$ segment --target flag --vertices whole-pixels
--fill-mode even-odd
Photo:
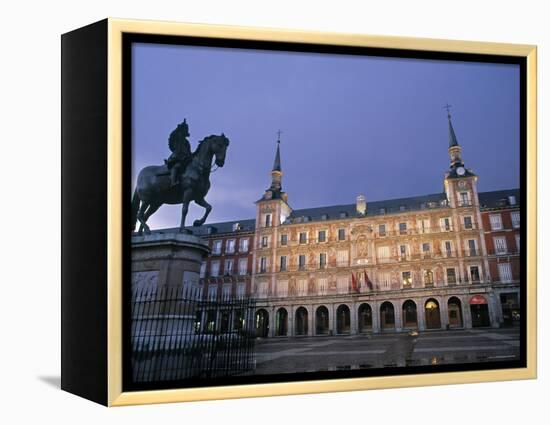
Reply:
[[[365,277],[365,281],[367,285],[370,290],[373,290],[373,285],[368,276],[366,269],[364,271]]]
[[[352,279],[352,289],[354,292],[358,292],[358,288],[357,283],[355,276],[352,271],[351,275]]]

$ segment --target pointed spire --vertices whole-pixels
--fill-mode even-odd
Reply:
[[[279,129],[278,133],[277,148],[272,171],[277,171],[281,172],[282,171],[281,169],[280,150],[280,136],[281,132]]]
[[[447,104],[443,108],[447,110],[448,123],[449,127],[449,148],[454,146],[458,146],[458,144],[456,136],[454,129],[452,125],[451,118],[450,109],[451,105]]]

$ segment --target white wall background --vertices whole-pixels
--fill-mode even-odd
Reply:
[[[60,315],[60,34],[108,16],[378,34],[539,44],[539,218],[539,312],[545,312],[548,291],[544,288],[548,275],[543,259],[548,247],[542,239],[548,232],[548,221],[543,219],[548,209],[548,196],[544,189],[549,179],[545,125],[550,97],[545,77],[550,67],[547,51],[550,46],[549,15],[544,1],[423,1],[292,1],[274,0],[262,1],[108,1],[100,0],[79,2],[6,0],[0,3],[0,107],[0,154],[2,159],[0,197],[0,259],[0,421],[6,424],[48,422],[89,424],[126,423],[243,423],[253,421],[269,424],[274,423],[390,423],[519,423],[529,419],[542,424],[547,418],[535,419],[549,411],[548,332],[548,315],[539,314],[539,380],[531,381],[390,390],[106,409],[58,390],[59,371]]]

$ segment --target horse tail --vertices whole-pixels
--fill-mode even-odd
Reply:
[[[132,231],[135,231],[135,229],[137,222],[137,217],[140,204],[141,201],[136,187],[132,198],[131,209],[131,225]]]

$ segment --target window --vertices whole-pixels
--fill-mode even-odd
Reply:
[[[306,257],[304,254],[300,254],[298,260],[298,266],[299,270],[303,270],[305,269],[306,261]]]
[[[270,214],[266,214],[265,217],[264,223],[265,227],[270,227],[271,225],[271,221],[272,215]]]
[[[278,281],[277,284],[277,295],[280,297],[286,297],[288,294],[288,281],[286,280],[282,281]]]
[[[407,233],[407,223],[399,223],[399,233],[402,235],[406,235]]]
[[[319,268],[323,269],[326,268],[327,262],[327,254],[325,253],[320,253],[319,256]]]
[[[337,266],[340,267],[344,266],[348,266],[348,251],[346,250],[341,250],[337,251]]]
[[[403,288],[408,288],[412,287],[412,276],[410,271],[406,271],[402,272],[402,284]]]
[[[515,228],[519,228],[520,226],[520,215],[519,211],[513,211],[512,213],[511,211],[511,216],[512,226]]]
[[[216,299],[217,295],[218,289],[217,285],[210,285],[208,288],[208,297],[210,300],[215,299]]]
[[[326,242],[326,231],[324,230],[322,230],[318,232],[318,242]]]
[[[520,234],[516,234],[515,236],[516,250],[519,254],[520,250]]]
[[[379,236],[386,236],[386,225],[384,224],[380,224],[379,227],[379,232],[378,230]]]
[[[281,246],[286,246],[288,243],[288,235],[286,234],[281,234],[281,236],[280,240]]]
[[[447,268],[446,270],[447,280],[447,284],[455,284],[456,282],[456,272],[455,268]]]
[[[226,260],[225,261],[224,273],[225,275],[229,275],[233,274],[233,268],[234,260],[232,259],[228,259]]]
[[[240,258],[238,262],[239,271],[239,275],[245,275],[247,274],[248,264],[248,259],[246,258]]]
[[[337,289],[338,293],[348,293],[349,291],[349,282],[348,277],[344,276],[340,276],[338,277],[337,278]]]
[[[226,241],[226,252],[227,253],[231,254],[235,252],[235,239],[231,239]]]
[[[433,286],[434,284],[433,271],[429,269],[425,269],[427,270],[424,270],[424,282],[425,286]]]
[[[452,242],[450,241],[445,241],[444,244],[444,248],[446,255],[446,257],[451,257],[452,255]]]
[[[390,257],[390,247],[388,246],[380,246],[382,247],[378,247],[378,257],[379,261],[384,262],[385,262],[389,261]]]
[[[405,205],[400,205],[399,210],[402,211],[406,211],[406,209],[407,209]]]
[[[230,284],[224,284],[222,288],[222,296],[225,300],[226,299],[230,298],[232,290],[232,285]]]
[[[406,245],[400,245],[399,247],[400,259],[402,260],[406,260],[408,257],[408,246]]]
[[[507,253],[507,245],[505,236],[498,236],[500,237],[495,237],[493,238],[495,250],[495,253],[498,255]]]
[[[470,266],[470,278],[472,283],[479,283],[481,279],[480,278],[480,274],[479,267],[477,266]]]
[[[307,295],[307,279],[298,279],[297,288],[298,296],[303,296]]]
[[[492,214],[489,216],[490,220],[491,229],[494,230],[500,230],[503,228],[502,223],[501,215],[499,214]]]
[[[379,209],[379,213],[381,214],[385,214],[386,212],[386,208],[383,208],[383,207]]]
[[[258,295],[259,297],[264,298],[267,296],[268,290],[268,282],[260,282],[258,285]]]
[[[467,241],[468,246],[468,250],[467,255],[470,256],[475,256],[477,255],[476,242],[474,239],[471,239]]]
[[[221,240],[217,240],[213,242],[212,249],[212,253],[213,255],[217,255],[221,254],[222,241]]]
[[[260,260],[260,273],[266,273],[267,269],[267,258],[265,257],[261,257]]]
[[[268,245],[268,236],[262,236],[261,239],[261,246],[262,248],[266,248]]]
[[[387,290],[391,289],[391,273],[389,272],[380,272],[378,276],[379,278],[379,282],[380,288],[384,289],[382,290]]]
[[[444,217],[446,218],[442,218],[442,226],[441,226],[443,231],[452,231],[451,220],[449,217]]]
[[[211,276],[215,276],[213,277],[219,276],[220,265],[220,261],[212,261],[211,264]]]
[[[431,253],[431,249],[429,241],[424,243],[422,243],[422,250],[423,258],[427,258],[430,257]]]
[[[347,212],[340,212],[339,215],[340,218],[346,218],[348,216]]]
[[[430,223],[429,219],[421,219],[418,224],[420,233],[429,233]]]
[[[498,266],[499,275],[501,283],[502,282],[511,282],[512,280],[512,275],[511,264],[509,263],[499,263]]]
[[[240,252],[246,252],[248,251],[249,239],[247,238],[243,239],[240,239],[240,246],[239,248]]]
[[[307,232],[300,232],[299,237],[299,243],[302,244],[306,244],[307,242]]]
[[[285,256],[281,256],[280,259],[280,266],[279,270],[282,272],[287,270],[287,257]]]
[[[460,195],[460,205],[462,206],[466,206],[470,205],[469,194],[468,192],[461,192]]]
[[[245,296],[246,286],[244,283],[241,283],[237,285],[236,294],[238,298],[242,298]]]
[[[466,216],[463,218],[464,222],[464,228],[467,229],[471,229],[473,228],[473,224],[472,217],[470,216]]]
[[[345,229],[338,229],[338,240],[340,241],[344,241],[346,238],[346,234]]]
[[[323,295],[328,293],[328,278],[319,278],[318,281],[318,288],[319,294]]]
[[[207,266],[206,262],[202,262],[200,268],[200,278],[204,278],[206,274],[206,266]]]

